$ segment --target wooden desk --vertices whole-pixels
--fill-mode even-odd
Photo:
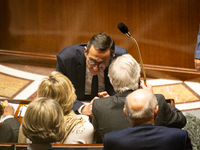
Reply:
[[[77,150],[75,149],[79,150],[81,149],[88,150],[102,150],[103,146],[103,144],[52,144],[52,145],[54,149],[57,149],[62,150],[60,149],[69,150]],[[5,149],[9,147],[14,144],[16,145],[16,150],[22,150],[28,146],[28,144],[26,143],[0,143],[0,149]]]

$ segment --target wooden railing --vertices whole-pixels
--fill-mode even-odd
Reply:
[[[45,59],[49,59],[56,60],[56,55],[50,55],[37,53],[25,52],[18,51],[6,50],[0,49],[0,54],[5,55],[16,56],[27,57],[40,58]]]
[[[71,150],[69,149],[73,150],[71,149],[76,150],[76,149],[78,150],[82,149],[87,150],[102,150],[103,146],[103,144],[52,144],[52,145],[54,149],[58,149],[62,150],[60,149]],[[0,143],[0,150],[3,150],[12,146],[13,144],[16,149],[17,150],[22,150],[24,149],[29,145],[25,143]]]
[[[26,52],[17,51],[7,50],[0,49],[0,63],[15,63],[27,65],[32,65],[44,67],[56,67],[57,59],[56,60],[56,55],[52,55],[36,53]],[[147,79],[148,82],[148,78],[153,78],[172,79],[186,81],[199,81],[200,72],[199,72],[195,69],[175,67],[165,66],[154,65],[148,64],[144,64],[144,68],[146,73]]]

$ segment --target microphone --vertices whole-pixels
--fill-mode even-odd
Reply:
[[[137,50],[140,62],[141,65],[144,78],[144,84],[146,87],[146,74],[144,69],[143,62],[141,56],[139,47],[136,40],[132,37],[132,35],[129,30],[127,26],[123,23],[122,22],[118,24],[118,28],[122,33],[127,35],[130,39],[131,38],[134,43],[135,43]]]
[[[127,26],[123,23],[122,22],[118,24],[118,28],[123,34],[124,32],[124,34],[129,32],[129,30]]]
[[[133,38],[128,28],[125,24],[121,22],[121,23],[118,24],[118,28],[122,33],[127,35],[128,37]]]

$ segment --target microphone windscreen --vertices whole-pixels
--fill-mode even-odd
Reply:
[[[125,34],[128,33],[129,29],[128,28],[125,24],[121,22],[121,23],[118,24],[118,28],[121,32]]]

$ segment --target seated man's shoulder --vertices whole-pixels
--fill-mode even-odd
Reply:
[[[16,123],[20,124],[20,122],[18,121],[19,120],[13,117],[11,118],[7,118],[9,119],[4,120],[4,123]]]
[[[161,108],[161,106],[166,106],[166,103],[168,105],[164,96],[165,95],[159,94],[155,94],[156,99],[157,97],[158,104]]]
[[[165,98],[163,94],[154,94],[157,99],[164,99],[165,101]]]
[[[11,126],[6,124],[2,124],[1,126],[0,124],[0,132],[5,132],[10,130],[11,131],[12,130]]]
[[[187,131],[177,128],[162,126],[153,126],[153,127],[156,131],[165,132],[167,131],[168,133],[172,134],[177,132],[183,134],[187,133]]]
[[[8,136],[14,135],[14,133],[12,127],[8,124],[4,124],[0,125],[0,133],[4,134],[4,133]]]
[[[173,135],[174,139],[186,137],[188,137],[188,134],[186,130],[184,130],[177,128],[173,128],[165,127],[168,129],[166,131],[169,135]],[[169,136],[171,137],[173,136]]]
[[[111,97],[99,98],[101,99],[95,99],[93,102],[93,106],[96,107],[101,106],[102,107],[106,107],[107,104],[112,103],[113,99],[112,101],[113,96],[109,96]]]

